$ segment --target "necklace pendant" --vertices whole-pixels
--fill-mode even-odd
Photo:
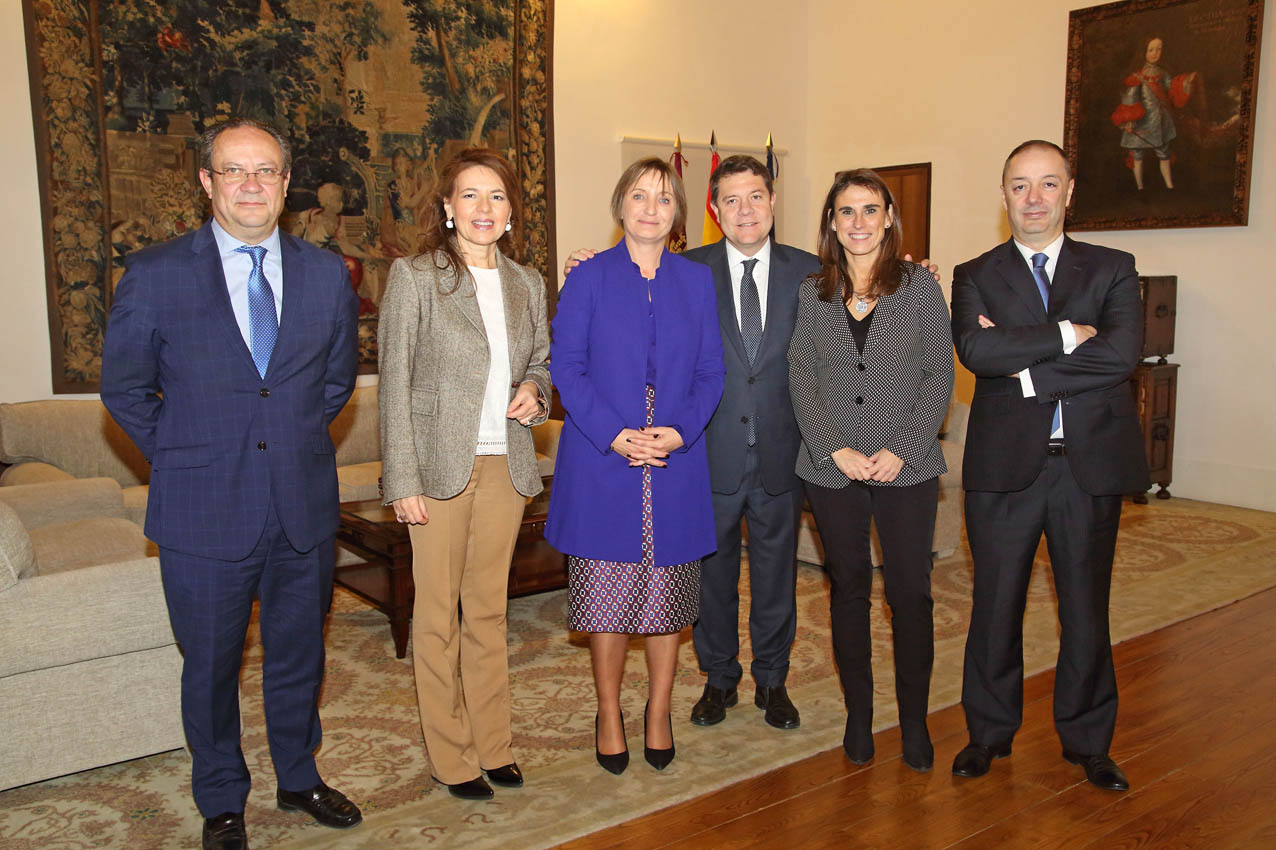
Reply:
[[[854,306],[855,312],[861,315],[865,314],[869,308],[866,301],[864,298],[857,296],[857,302]]]

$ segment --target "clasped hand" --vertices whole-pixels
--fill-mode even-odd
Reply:
[[[903,460],[887,449],[881,449],[870,457],[848,447],[832,453],[832,459],[840,471],[852,480],[871,480],[887,483],[895,481],[903,466]]]
[[[507,409],[506,418],[515,420],[525,426],[529,426],[541,410],[536,384],[529,381],[521,384]]]
[[[653,426],[639,429],[626,428],[621,430],[612,442],[611,447],[617,454],[627,459],[631,467],[647,466],[660,467],[668,466],[665,461],[669,453],[683,446],[682,437],[675,428],[662,426]]]

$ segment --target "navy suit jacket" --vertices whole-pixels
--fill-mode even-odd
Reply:
[[[685,444],[668,458],[667,467],[651,469],[655,565],[683,564],[714,551],[716,542],[703,431],[721,397],[724,366],[713,287],[709,270],[665,250],[656,278],[649,283],[642,278],[623,241],[573,270],[562,289],[552,327],[550,371],[567,413],[559,442],[545,537],[559,551],[579,557],[639,563],[642,553],[642,470],[611,450],[611,442],[623,428],[643,428],[650,324],[647,309],[654,310],[656,330],[656,386],[653,425],[678,427]]]
[[[1044,468],[1055,402],[1062,402],[1063,427],[1070,469],[1082,489],[1093,496],[1141,492],[1150,486],[1143,441],[1129,378],[1140,357],[1144,319],[1133,255],[1065,237],[1050,288],[1050,305],[1047,313],[1027,262],[1011,240],[954,269],[952,322],[953,338],[961,361],[976,377],[963,461],[963,485],[966,490],[1012,492],[1028,486]],[[1065,356],[1058,321],[1066,320],[1094,326],[1098,334]],[[1019,379],[1006,376],[1029,368],[1036,395],[1025,399]],[[995,328],[981,329],[977,318],[982,314],[995,322]]]
[[[801,438],[790,398],[787,352],[793,332],[801,282],[819,269],[819,261],[813,254],[772,241],[767,300],[766,323],[755,363],[750,365],[743,347],[724,239],[686,252],[681,256],[709,266],[713,273],[726,373],[722,399],[706,431],[711,486],[714,492],[726,494],[738,492],[743,480],[747,442],[746,417],[755,414],[759,464],[763,487],[773,496],[793,489],[801,484],[794,471]]]
[[[327,428],[353,391],[357,360],[357,301],[340,257],[280,231],[284,286],[279,334],[265,378],[259,376],[234,315],[210,222],[195,232],[130,255],[126,272],[116,290],[105,337],[101,389],[102,402],[152,464],[145,533],[160,546],[193,555],[228,560],[247,558],[259,540],[271,502],[291,546],[305,552],[336,533],[339,505],[334,446]]]

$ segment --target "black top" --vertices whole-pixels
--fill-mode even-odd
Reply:
[[[874,312],[871,311],[865,315],[863,319],[857,320],[852,314],[853,306],[848,306],[846,310],[847,322],[856,344],[858,353],[862,356],[870,326]]]

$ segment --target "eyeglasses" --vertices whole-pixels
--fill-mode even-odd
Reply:
[[[265,168],[255,171],[249,171],[240,167],[231,166],[222,171],[208,169],[209,173],[221,176],[226,183],[240,183],[246,181],[250,176],[255,178],[260,185],[275,185],[281,181],[283,174],[279,169],[271,168]]]

